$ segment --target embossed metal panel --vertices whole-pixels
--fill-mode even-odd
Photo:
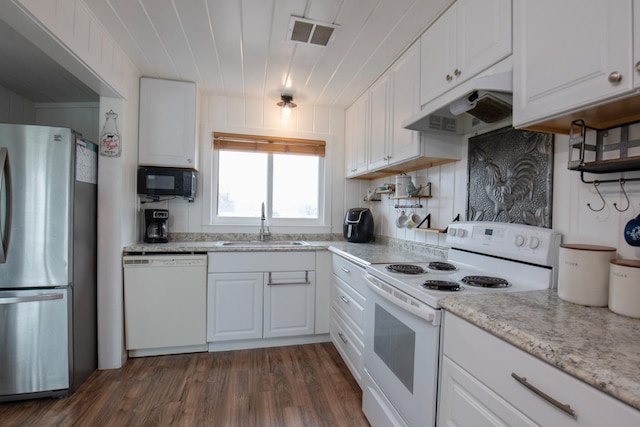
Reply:
[[[517,130],[510,126],[469,139],[468,178],[468,197],[467,220],[515,223],[551,228],[552,224],[553,152],[554,134]]]

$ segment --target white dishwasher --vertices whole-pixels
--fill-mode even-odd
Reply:
[[[207,255],[171,255],[128,255],[123,257],[125,322],[126,349],[131,357],[206,351],[206,305]]]

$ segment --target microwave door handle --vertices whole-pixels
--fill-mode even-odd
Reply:
[[[0,228],[0,263],[6,263],[6,259],[8,250],[11,225],[12,205],[11,176],[8,152],[7,147],[2,147],[0,150],[0,218],[4,217],[4,229]],[[4,197],[5,203],[5,212],[2,211],[2,197]],[[3,181],[4,179],[5,195],[2,194]]]

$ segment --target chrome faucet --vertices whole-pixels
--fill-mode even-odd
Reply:
[[[261,223],[259,235],[259,240],[262,241],[266,240],[266,237],[272,236],[268,225],[265,226],[266,217],[265,214],[265,205],[263,201],[261,208]]]

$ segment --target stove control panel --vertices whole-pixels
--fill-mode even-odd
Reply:
[[[449,225],[446,238],[446,242],[450,247],[463,250],[541,265],[552,266],[556,261],[559,246],[561,242],[561,235],[556,231],[546,228],[517,224],[489,222],[456,222]]]

